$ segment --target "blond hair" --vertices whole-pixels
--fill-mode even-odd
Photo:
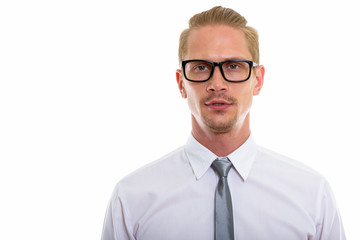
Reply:
[[[211,9],[197,14],[192,17],[189,21],[189,28],[186,29],[181,33],[179,43],[179,52],[178,50],[179,58],[179,62],[183,61],[184,56],[187,52],[187,42],[190,31],[204,26],[211,25],[227,25],[239,29],[245,33],[247,43],[254,62],[259,64],[259,50],[258,33],[254,28],[247,26],[247,20],[241,15],[232,9],[219,6],[216,6]]]

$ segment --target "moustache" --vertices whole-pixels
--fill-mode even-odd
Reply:
[[[200,103],[205,104],[206,102],[210,102],[215,99],[218,100],[224,100],[233,104],[237,104],[237,99],[231,96],[229,96],[223,93],[211,93],[200,101],[202,102]]]

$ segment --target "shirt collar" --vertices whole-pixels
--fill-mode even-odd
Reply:
[[[205,173],[211,165],[214,160],[221,156],[217,156],[212,152],[208,149],[202,145],[191,135],[190,135],[187,142],[185,146],[185,151],[190,163],[190,164],[197,179],[200,179]],[[232,162],[233,166],[240,175],[245,182],[248,176],[255,158],[256,152],[256,144],[254,140],[252,135],[250,134],[249,138],[237,149],[226,157]]]

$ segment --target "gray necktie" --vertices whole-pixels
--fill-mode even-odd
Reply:
[[[219,177],[219,180],[215,196],[215,240],[234,240],[234,229],[233,218],[232,203],[231,196],[227,180],[227,175],[229,171],[233,164],[226,158],[225,158],[215,160],[212,164],[213,169],[215,170]]]

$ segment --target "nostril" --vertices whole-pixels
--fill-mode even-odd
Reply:
[[[220,92],[227,91],[227,88],[226,87],[214,86],[209,86],[207,89],[208,92]]]

